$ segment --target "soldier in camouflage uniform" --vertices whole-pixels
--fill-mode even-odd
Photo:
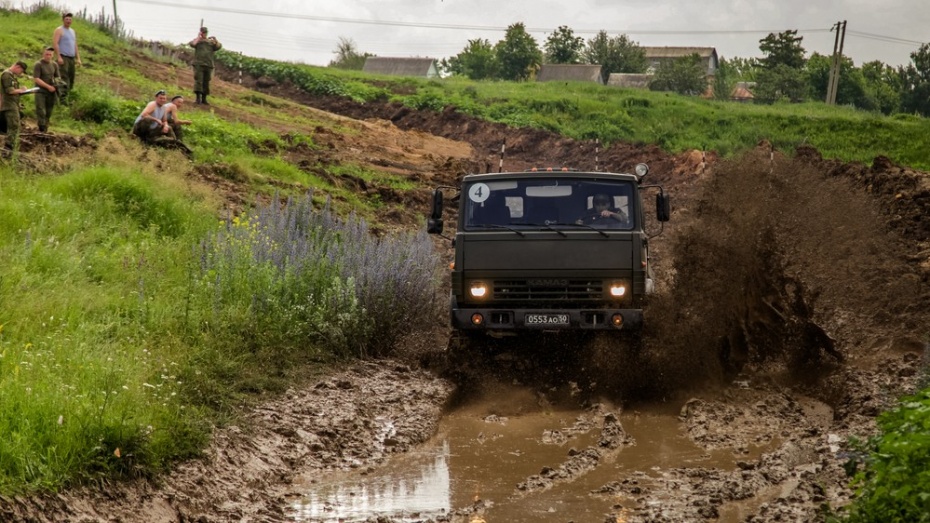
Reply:
[[[11,150],[16,146],[20,127],[20,105],[19,101],[20,95],[26,93],[27,89],[20,87],[18,77],[22,75],[28,67],[24,62],[18,61],[0,74],[0,89],[3,95],[0,104],[0,114],[6,125],[7,139],[5,145],[6,149]]]
[[[42,59],[36,62],[34,66],[34,81],[39,90],[35,94],[36,117],[38,126],[40,132],[47,132],[49,122],[58,97],[57,86],[62,81],[58,64],[53,60],[54,54],[54,47],[47,47],[44,51]]]
[[[214,37],[207,37],[208,31],[206,27],[201,27],[198,36],[188,44],[195,49],[194,59],[192,63],[194,72],[194,91],[196,95],[196,104],[204,104],[208,105],[207,97],[210,92],[210,82],[212,78],[214,69],[214,56],[216,52],[222,48],[222,44]]]

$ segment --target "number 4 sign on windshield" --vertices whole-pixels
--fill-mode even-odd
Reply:
[[[481,203],[487,200],[490,194],[490,190],[487,184],[483,183],[476,183],[471,186],[468,191],[468,195],[470,200],[476,203]]]

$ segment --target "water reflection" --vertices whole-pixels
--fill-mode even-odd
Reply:
[[[295,520],[331,523],[363,521],[372,517],[389,516],[398,521],[419,521],[425,517],[439,515],[449,511],[451,490],[448,463],[450,448],[447,440],[415,452],[397,457],[375,476],[366,476],[359,472],[347,473],[336,473],[316,483],[306,497],[295,504]]]

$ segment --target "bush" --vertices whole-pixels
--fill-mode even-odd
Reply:
[[[859,486],[858,497],[849,514],[848,522],[930,522],[930,388],[914,396],[906,399],[895,409],[882,414],[878,421],[882,434],[870,441],[867,447],[870,451],[863,469],[856,473],[854,483]]]

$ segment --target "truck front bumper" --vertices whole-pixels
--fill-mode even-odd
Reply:
[[[545,330],[640,330],[642,326],[642,309],[579,309],[565,310],[543,309],[470,308],[458,308],[451,311],[451,322],[453,328],[461,330],[488,331]]]

